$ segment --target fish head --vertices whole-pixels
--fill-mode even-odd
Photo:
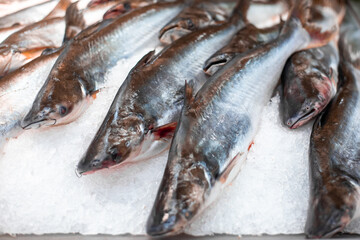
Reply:
[[[294,129],[306,124],[318,115],[327,105],[336,93],[336,86],[335,81],[319,71],[315,71],[311,74],[297,74],[293,75],[291,80],[287,83],[288,85],[284,88],[282,104],[283,120],[285,125],[292,129]]]
[[[67,124],[77,119],[90,103],[92,99],[87,95],[80,81],[65,81],[55,78],[45,83],[43,87],[39,92],[30,110],[22,121],[21,125],[23,129],[38,128],[44,126],[62,125]]]
[[[313,197],[310,203],[305,231],[306,235],[310,238],[329,238],[337,233],[342,231],[352,219],[356,211],[357,199],[356,194],[354,194],[355,189],[351,186],[346,186],[341,183],[336,186],[332,186]]]
[[[80,174],[89,174],[105,168],[110,168],[132,160],[139,154],[144,139],[145,131],[145,126],[142,117],[132,115],[116,119],[113,116],[107,117],[93,140],[84,156],[77,165],[77,172]]]
[[[203,159],[204,156],[196,151],[197,147],[192,144],[192,140],[186,137],[188,131],[181,127],[186,124],[186,118],[182,118],[185,120],[181,122],[173,140],[163,178],[158,191],[156,199],[146,225],[147,234],[153,237],[175,235],[181,233],[184,229],[201,211],[205,206],[205,200],[209,197],[210,191],[215,180],[211,171],[212,167],[208,166]]]

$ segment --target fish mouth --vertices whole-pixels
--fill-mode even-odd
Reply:
[[[286,121],[286,125],[291,129],[295,129],[305,124],[309,121],[315,116],[318,111],[316,109],[312,108],[306,113],[302,115],[298,114],[295,116],[291,118]]]
[[[160,223],[153,222],[149,220],[146,229],[147,236],[148,235],[152,237],[166,237],[176,235],[182,232],[183,228],[183,227],[178,220],[178,217],[174,215],[168,217],[165,221],[161,221]]]
[[[89,175],[104,169],[110,169],[119,166],[121,162],[117,162],[113,159],[111,155],[107,154],[105,157],[101,158],[95,158],[94,160],[90,161],[86,161],[86,157],[82,159],[77,166],[76,173],[80,175]]]
[[[217,56],[213,57],[206,61],[205,65],[204,65],[203,69],[206,74],[211,76],[212,75],[216,72],[223,66],[229,62],[232,58],[233,56],[229,54],[224,54]]]
[[[43,120],[36,121],[29,123],[24,122],[24,120],[21,124],[21,126],[24,130],[35,129],[40,128],[42,126],[52,126],[56,124],[57,120],[55,119],[41,119]]]
[[[330,238],[336,234],[337,233],[341,231],[345,228],[345,225],[341,225],[341,226],[336,227],[327,232],[323,234],[311,234],[313,233],[306,234],[306,237],[309,239],[315,239],[326,238]]]

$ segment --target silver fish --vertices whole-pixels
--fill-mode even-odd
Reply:
[[[0,2],[0,17],[11,14],[24,9],[49,1],[50,0],[3,0],[1,1]]]
[[[181,1],[168,3],[158,3],[141,8],[128,13],[114,20],[106,20],[85,30],[68,43],[63,52],[55,64],[45,84],[38,94],[36,99],[31,109],[22,122],[22,127],[28,129],[37,127],[56,121],[56,124],[66,124],[71,122],[81,115],[91,102],[93,97],[99,90],[98,85],[104,83],[104,74],[121,59],[130,55],[145,44],[157,44],[156,35],[161,28],[165,20],[182,10],[184,3]]]
[[[50,0],[52,1],[45,2],[38,5],[33,6],[8,15],[4,16],[0,18],[0,28],[4,28],[11,27],[17,25],[26,25],[34,23],[39,21],[46,17],[54,8],[58,3],[58,1],[56,0]]]
[[[8,138],[17,136],[17,135],[22,129],[20,126],[20,122],[27,112],[31,107],[32,103],[35,99],[37,92],[39,91],[57,58],[60,54],[60,50],[48,55],[44,55],[30,62],[19,69],[7,75],[0,80],[0,100],[2,103],[0,106],[0,146],[4,144]]]
[[[322,115],[317,120],[314,125],[310,141],[310,149],[309,153],[310,165],[310,199],[305,232],[308,238],[329,238],[341,231],[354,219],[360,217],[360,105],[360,46],[359,42],[360,32],[359,28],[353,28],[351,27],[343,32],[340,41],[340,48],[342,57],[340,65],[341,73],[340,75],[343,83],[334,99]]]
[[[170,149],[168,160],[155,202],[147,223],[147,233],[152,236],[162,236],[178,234],[207,206],[217,198],[223,188],[235,178],[244,162],[258,128],[262,110],[269,100],[278,81],[287,58],[294,52],[316,45],[324,44],[332,38],[335,33],[326,31],[319,35],[319,30],[307,24],[309,1],[301,1],[300,5],[294,8],[293,15],[286,23],[278,39],[263,46],[251,50],[245,54],[237,56],[210,78],[194,96],[191,86],[187,85],[186,90],[185,104]]]
[[[65,23],[64,18],[52,18],[54,19],[45,20],[32,24],[12,34],[0,44],[0,77],[22,66],[40,55],[45,48],[56,48],[61,47],[65,29]]]
[[[103,123],[83,158],[78,165],[78,173],[87,174],[101,169],[115,166],[125,163],[147,159],[159,154],[169,147],[171,138],[176,126],[183,103],[184,89],[184,79],[195,79],[202,69],[202,63],[211,55],[212,51],[222,46],[235,32],[238,28],[243,26],[241,15],[237,13],[232,21],[218,26],[207,27],[189,34],[171,44],[156,56],[151,52],[142,59],[132,70],[119,90],[113,103]],[[195,89],[199,89],[203,84],[206,78],[199,78],[193,82]]]

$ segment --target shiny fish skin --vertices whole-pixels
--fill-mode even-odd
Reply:
[[[293,129],[297,128],[307,123],[323,111],[323,110],[335,95],[337,91],[338,79],[338,73],[339,55],[336,43],[333,42],[323,47],[311,49],[295,53],[288,61],[283,71],[282,78],[281,105],[284,124]]]
[[[211,56],[205,63],[203,69],[207,75],[213,75],[217,71],[224,65],[232,59],[237,55],[257,47],[270,41],[276,39],[279,35],[281,28],[282,24],[267,28],[261,29],[257,28],[251,24],[247,24],[244,28],[237,32],[228,44],[224,47]]]
[[[42,56],[34,60],[15,71],[7,75],[0,80],[0,100],[2,103],[0,107],[0,147],[4,144],[7,138],[14,137],[21,131],[20,122],[27,112],[31,107],[33,100],[35,100],[36,95],[45,81],[47,76],[60,53],[59,51],[51,54]]]
[[[45,84],[38,94],[32,108],[22,122],[22,126],[27,129],[40,126],[55,121],[57,125],[70,123],[85,111],[99,89],[98,85],[104,84],[104,74],[121,59],[130,55],[146,43],[156,44],[156,34],[161,28],[164,21],[182,10],[183,2],[174,2],[172,3],[158,3],[132,11],[114,20],[106,20],[83,31],[67,44],[63,52],[55,64]]]
[[[115,18],[132,10],[149,5],[153,3],[159,2],[163,2],[165,1],[151,0],[120,0],[116,5],[108,10],[104,15],[104,19],[111,19]]]
[[[340,76],[344,82],[336,96],[325,111],[317,120],[314,125],[310,142],[310,151],[309,155],[310,163],[310,181],[311,183],[309,207],[305,232],[308,238],[328,238],[341,231],[345,228],[350,221],[360,216],[360,121],[360,63],[359,59],[360,45],[357,43],[360,35],[360,30],[352,29],[343,35],[340,44],[341,53],[342,57],[340,65],[341,72]]]
[[[235,178],[245,160],[257,130],[263,108],[270,99],[288,57],[295,52],[319,44],[325,44],[334,36],[334,32],[323,33],[319,35],[313,34],[314,29],[306,25],[311,35],[305,30],[297,17],[292,17],[286,24],[277,40],[237,56],[212,76],[194,96],[191,87],[187,86],[185,104],[170,149],[168,160],[160,187],[146,227],[147,233],[151,236],[164,236],[178,234],[205,208],[217,198],[223,188]],[[302,1],[302,5],[293,12],[294,16],[299,16],[305,22],[307,18],[308,1]],[[313,39],[309,36],[317,36],[322,40]]]
[[[49,1],[50,0],[6,0],[0,2],[0,17],[11,14],[24,9]]]
[[[246,56],[238,55],[209,79],[196,95],[194,100],[190,100],[190,106],[185,106],[181,116],[180,122],[171,145],[168,161],[155,203],[147,225],[147,233],[152,236],[159,236],[177,234],[196,216],[200,213],[203,208],[210,204],[211,194],[216,196],[217,188],[223,188],[227,180],[231,181],[232,177],[221,178],[229,174],[225,172],[234,165],[234,168],[240,168],[244,160],[256,132],[256,128],[260,119],[262,108],[270,98],[277,83],[276,79],[280,76],[286,57],[291,55],[295,51],[302,48],[307,41],[296,22],[291,22],[293,32],[287,36],[280,37],[278,41],[265,47],[251,51]],[[234,169],[228,173],[235,176],[239,169]],[[262,84],[258,83],[257,79],[262,79]],[[273,62],[278,62],[275,69]]]
[[[65,23],[64,18],[52,18],[54,19],[45,20],[32,24],[12,34],[0,44],[0,75],[4,75],[20,67],[26,63],[39,56],[44,49],[49,48],[56,48],[61,46],[65,29]]]
[[[181,12],[163,28],[161,30],[159,34],[159,38],[161,42],[165,44],[169,44],[178,39],[192,32],[207,26],[216,24],[220,24],[224,22],[230,16],[232,7],[234,7],[236,3],[235,1],[224,1],[224,2],[204,0],[194,0],[192,4],[186,8]]]
[[[240,26],[230,23],[217,26],[211,26],[194,32],[176,41],[156,56],[151,52],[132,70],[118,92],[112,105],[103,123],[83,158],[78,165],[78,170],[80,174],[92,172],[101,169],[129,162],[143,160],[159,154],[169,147],[171,138],[183,104],[184,88],[185,79],[193,80],[201,72],[202,64],[210,55],[212,51],[224,44]],[[193,82],[196,90],[202,86],[206,79],[200,78]],[[163,127],[173,122],[172,126]]]
[[[28,8],[25,9],[9,15],[4,16],[0,18],[0,28],[4,28],[11,27],[17,25],[26,25],[34,23],[41,20],[49,14],[57,4],[57,0],[53,0]]]

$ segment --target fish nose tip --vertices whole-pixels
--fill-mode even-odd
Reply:
[[[182,228],[178,229],[177,229],[179,226],[179,222],[177,221],[177,217],[174,215],[170,216],[165,220],[161,219],[159,220],[161,221],[157,221],[157,218],[150,217],[148,220],[146,228],[146,232],[149,236],[154,237],[164,237],[174,235],[178,233]]]

